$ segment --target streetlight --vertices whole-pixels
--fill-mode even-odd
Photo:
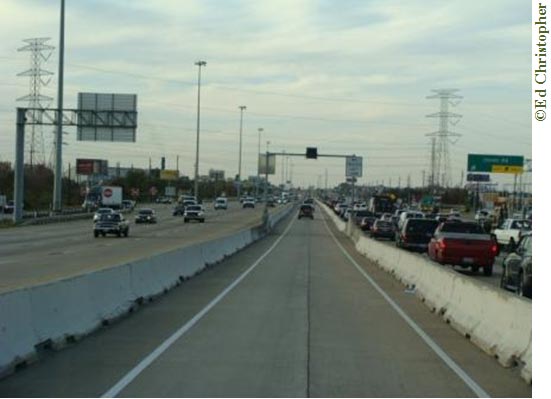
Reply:
[[[257,157],[258,161],[257,162],[257,181],[255,185],[255,197],[258,198],[258,188],[260,176],[260,164],[261,144],[261,132],[265,129],[261,128],[258,128],[258,153]]]
[[[62,143],[62,128],[63,96],[64,69],[65,15],[65,0],[61,0],[60,7],[60,28],[59,51],[58,76],[57,120],[56,133],[56,143],[57,143]],[[55,166],[54,177],[53,200],[53,211],[61,211],[62,207],[62,145],[56,144],[55,147]]]
[[[195,165],[194,190],[194,194],[197,200],[199,200],[198,189],[198,177],[199,155],[199,144],[200,122],[200,96],[201,74],[201,67],[207,65],[206,61],[198,61],[194,64],[199,67],[198,70],[198,87],[197,110],[197,123],[196,146],[196,156]]]
[[[238,183],[237,188],[237,198],[240,199],[241,195],[241,183],[242,161],[242,138],[243,116],[243,112],[246,108],[247,107],[243,105],[238,107],[240,110],[240,125],[239,144],[239,148],[238,175],[237,179]]]

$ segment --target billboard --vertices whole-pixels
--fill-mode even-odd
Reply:
[[[136,138],[137,116],[137,95],[133,94],[82,93],[78,93],[77,141],[102,141],[135,142]]]
[[[275,174],[276,162],[276,155],[274,154],[270,154],[268,158],[268,164],[266,161],[266,154],[259,154],[258,169],[258,174],[263,175],[267,174],[271,175]]]
[[[170,170],[166,169],[160,171],[160,178],[161,180],[174,181],[178,179],[179,177],[179,171],[177,170]]]
[[[488,174],[482,174],[468,173],[467,176],[467,181],[470,182],[490,182],[490,175]]]
[[[346,159],[346,177],[362,177],[363,167],[363,159],[362,157],[354,156],[347,156]]]
[[[82,175],[108,175],[108,160],[92,159],[76,159],[76,173]]]
[[[220,170],[210,169],[209,172],[209,178],[212,180],[224,180],[225,176],[225,172],[224,170]]]

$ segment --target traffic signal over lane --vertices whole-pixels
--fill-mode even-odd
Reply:
[[[306,150],[306,158],[309,159],[317,159],[318,154],[317,153],[317,147],[307,147]]]

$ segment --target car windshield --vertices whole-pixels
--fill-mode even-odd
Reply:
[[[112,210],[110,209],[100,209],[96,212],[99,214],[108,214],[112,213]]]
[[[312,207],[309,205],[302,205],[301,207],[301,211],[307,211],[307,212],[312,210]]]
[[[379,228],[388,228],[392,227],[391,223],[384,221],[379,220],[375,222],[375,226]]]
[[[118,222],[121,220],[121,215],[117,214],[103,214],[99,217],[101,221]]]
[[[201,206],[193,205],[194,206],[190,206],[186,208],[189,211],[199,211],[201,210]]]
[[[443,232],[457,233],[474,234],[485,234],[482,228],[479,224],[473,223],[456,222],[452,223],[444,223],[440,231]]]
[[[139,214],[144,215],[151,215],[153,214],[153,210],[149,209],[143,209],[139,211]]]
[[[514,221],[512,224],[512,229],[531,230],[532,226],[530,221],[526,220],[517,220],[519,221]]]
[[[409,233],[433,233],[437,227],[439,223],[438,221],[429,219],[424,219],[420,220],[416,219],[410,219],[407,224],[406,231]]]
[[[224,203],[227,201],[224,199],[217,199],[216,202],[219,203]]]

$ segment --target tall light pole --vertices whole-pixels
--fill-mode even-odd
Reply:
[[[237,186],[237,198],[240,199],[241,197],[241,184],[242,162],[242,139],[243,117],[243,112],[246,108],[247,107],[243,105],[238,107],[240,110],[240,122],[239,145],[238,169]]]
[[[261,144],[261,134],[264,129],[262,128],[258,128],[258,141],[257,168],[257,181],[255,185],[255,196],[257,199],[258,195],[258,190],[260,175],[260,169],[259,171],[260,164]]]
[[[62,155],[63,135],[62,128],[63,96],[64,66],[64,52],[65,10],[65,0],[61,0],[60,9],[60,27],[59,50],[58,79],[58,91],[57,106],[58,110],[56,131],[55,148],[55,165],[53,197],[53,211],[60,211],[62,207]]]
[[[198,70],[198,86],[197,109],[197,123],[196,146],[196,152],[194,184],[194,194],[197,199],[199,199],[198,190],[198,180],[199,158],[199,145],[200,123],[200,97],[201,75],[201,67],[206,66],[206,61],[198,61],[194,64],[199,67]]]

